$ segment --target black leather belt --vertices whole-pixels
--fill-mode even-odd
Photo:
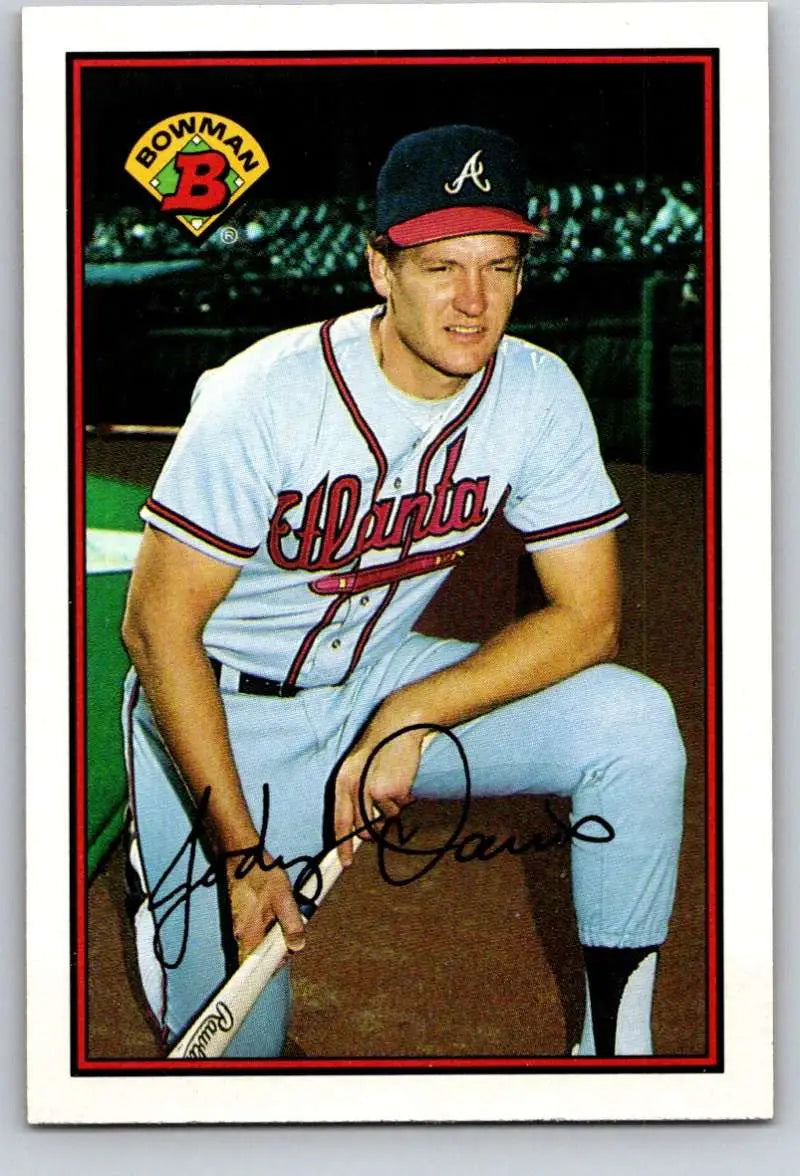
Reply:
[[[243,694],[289,698],[296,696],[302,688],[295,685],[288,685],[282,682],[239,671],[232,670],[233,674],[238,674],[238,684],[235,691]],[[208,657],[216,679],[219,684],[221,676],[222,665],[216,658]]]

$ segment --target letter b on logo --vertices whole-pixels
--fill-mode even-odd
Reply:
[[[198,152],[180,152],[175,158],[174,163],[179,175],[179,182],[174,193],[163,198],[162,210],[178,213],[199,213],[208,215],[219,212],[226,207],[230,198],[230,191],[223,180],[228,168],[228,161],[222,152],[209,150]]]

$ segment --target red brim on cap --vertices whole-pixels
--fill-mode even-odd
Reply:
[[[483,233],[524,234],[542,239],[548,235],[516,213],[505,209],[485,206],[460,206],[430,212],[388,228],[387,237],[397,246],[406,247],[428,243],[446,238]]]

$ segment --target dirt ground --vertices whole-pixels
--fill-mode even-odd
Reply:
[[[379,876],[373,846],[359,852],[354,867],[336,886],[309,927],[307,948],[294,964],[295,1003],[291,1050],[315,1057],[535,1057],[564,1055],[579,1035],[583,1012],[583,979],[569,888],[569,857],[564,848],[462,865],[449,857],[413,886],[390,887]],[[704,646],[703,485],[699,475],[646,473],[637,466],[614,466],[610,470],[632,519],[620,532],[625,588],[625,622],[619,662],[650,674],[670,690],[688,750],[685,831],[671,935],[663,951],[653,1014],[657,1053],[682,1056],[701,1055],[706,1049]],[[89,901],[89,1055],[94,1058],[156,1058],[160,1053],[140,995],[123,900],[122,855],[118,845],[92,884]],[[491,526],[424,616],[426,631],[473,639],[482,639],[531,602],[531,591],[520,560],[518,539],[500,522]],[[474,803],[469,826],[487,832],[525,836],[550,824],[542,801],[533,798]],[[419,803],[434,836],[453,827],[453,807]],[[97,443],[90,456],[90,467],[108,473],[109,454]]]

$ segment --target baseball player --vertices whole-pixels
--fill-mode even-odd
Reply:
[[[166,1042],[173,1041],[277,918],[291,952],[303,948],[304,928],[292,889],[292,860],[336,843],[346,865],[361,821],[358,792],[370,753],[390,735],[363,782],[365,809],[392,819],[415,797],[454,799],[463,794],[463,772],[446,736],[425,740],[425,723],[455,730],[468,758],[474,796],[554,793],[570,797],[572,822],[595,813],[613,830],[613,839],[572,843],[572,885],[586,972],[586,1019],[579,1052],[604,1056],[651,1053],[650,1012],[658,950],[667,933],[681,835],[684,752],[670,699],[659,684],[614,664],[620,610],[615,528],[627,518],[602,463],[588,406],[571,372],[556,356],[504,333],[520,285],[523,248],[542,233],[528,220],[523,167],[516,144],[497,131],[449,125],[411,135],[396,143],[378,177],[376,233],[368,249],[369,271],[381,305],[266,338],[199,379],[189,415],[142,514],[147,526],[130,588],[123,633],[133,664],[126,683],[124,715],[133,822],[130,862],[140,890],[135,932],[143,987]],[[481,647],[414,633],[415,619],[498,507],[520,534],[546,594],[547,607],[512,623]],[[284,968],[266,988],[228,1049],[228,1056],[271,1057],[281,1052],[290,1012],[290,968]]]

